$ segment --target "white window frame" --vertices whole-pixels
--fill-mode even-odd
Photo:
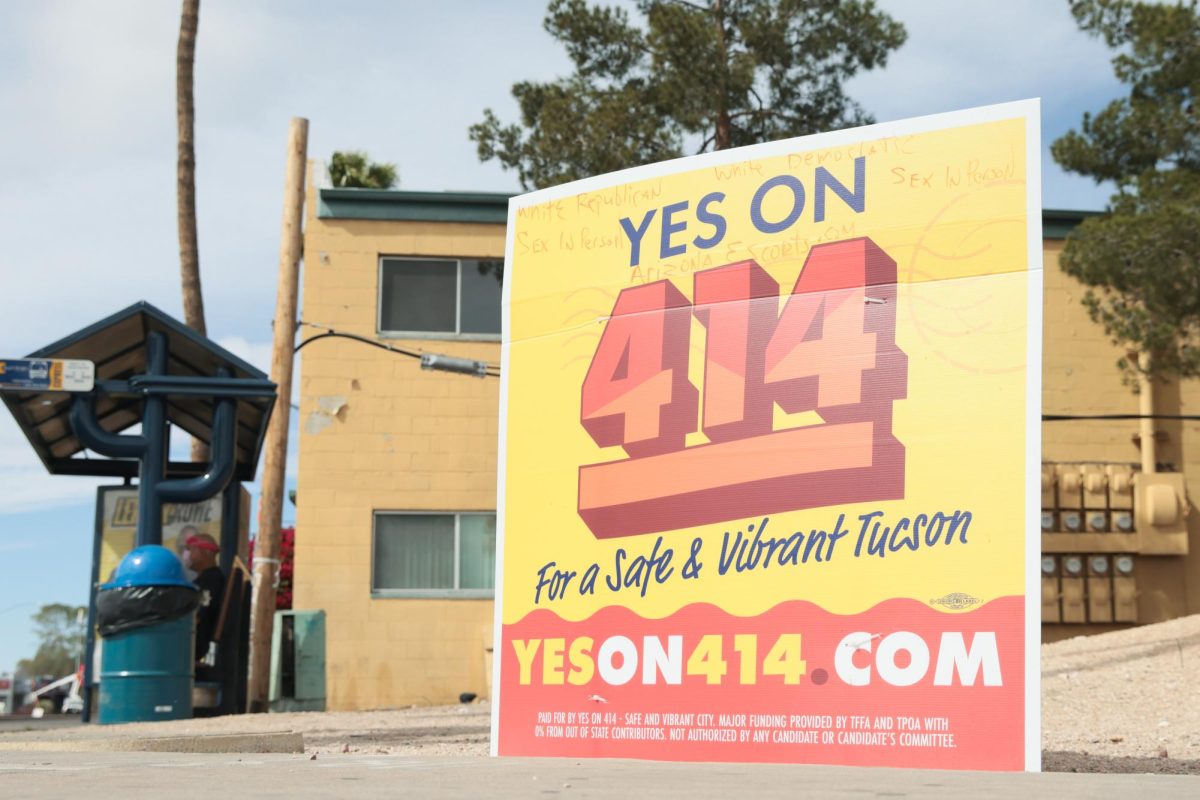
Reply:
[[[461,333],[462,277],[464,257],[400,255],[382,255],[378,256],[377,274],[376,331],[379,338],[392,339],[429,339],[475,341],[501,341],[501,333]],[[383,277],[383,269],[385,261],[396,261],[441,262],[454,263],[456,269],[455,332],[436,331],[409,331],[384,329],[382,325]],[[473,257],[469,260],[503,260],[484,257]]]
[[[395,510],[377,509],[372,512],[371,545],[370,590],[372,598],[474,599],[494,599],[495,589],[461,589],[461,515],[496,515],[496,510],[460,510],[456,511],[438,510]],[[374,585],[377,554],[377,523],[380,516],[436,516],[439,515],[454,516],[454,588],[406,589],[386,589],[378,588]]]

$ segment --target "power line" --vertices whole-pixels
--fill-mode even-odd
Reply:
[[[1088,420],[1132,420],[1151,419],[1181,421],[1200,421],[1200,415],[1180,415],[1158,414],[1145,415],[1137,414],[1109,414],[1087,415],[1043,414],[1041,418],[1043,422],[1073,421]]]
[[[337,330],[329,326],[309,322],[299,321],[299,325],[313,328],[322,332],[303,340],[293,348],[295,353],[312,343],[326,338],[344,338],[387,351],[393,354],[415,359],[422,362],[423,368],[447,370],[446,365],[467,361],[438,354],[414,351],[403,347],[399,347],[357,334]],[[499,377],[499,365],[481,361],[470,362],[478,367],[469,371],[482,377]],[[463,370],[451,368],[447,371],[463,371]]]
[[[0,615],[25,607],[34,605],[35,603],[27,601],[27,602],[18,603],[3,609],[0,609]]]
[[[360,335],[337,330],[329,326],[302,321],[297,324],[323,331],[302,341],[293,349],[296,353],[311,343],[328,338],[345,338],[399,355],[425,362],[426,368],[439,368],[439,362],[460,360],[438,354],[415,351],[385,343]],[[1041,421],[1047,422],[1102,420],[1114,421],[1150,419],[1181,421],[1200,421],[1200,415],[1138,414],[1104,414],[1090,415],[1042,414]],[[477,374],[489,377],[499,377],[500,365],[478,361],[481,368]]]

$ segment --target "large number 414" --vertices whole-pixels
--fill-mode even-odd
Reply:
[[[598,446],[622,446],[629,458],[580,467],[578,512],[598,538],[626,536],[814,507],[903,497],[904,447],[892,434],[892,402],[906,396],[907,358],[895,345],[896,264],[867,237],[814,246],[781,313],[778,283],[752,260],[698,272],[694,277],[694,305],[666,279],[620,292],[582,385],[581,422]],[[706,328],[703,393],[687,377],[692,315]],[[774,431],[775,404],[788,414],[815,411],[820,419]],[[686,437],[700,426],[709,442],[686,447]]]

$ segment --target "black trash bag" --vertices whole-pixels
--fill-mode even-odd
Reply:
[[[99,591],[97,597],[97,611],[99,636],[105,637],[143,627],[172,621],[194,612],[198,605],[199,593],[195,587],[174,586],[141,586],[112,588]]]

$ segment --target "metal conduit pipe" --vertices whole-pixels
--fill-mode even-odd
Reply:
[[[211,437],[210,467],[205,474],[193,478],[166,480],[159,483],[157,488],[159,497],[163,502],[174,502],[191,503],[200,502],[218,494],[226,488],[233,477],[236,464],[236,427],[235,423],[236,401],[232,399],[221,399],[217,401]]]
[[[95,397],[93,393],[73,395],[69,415],[69,421],[76,436],[84,447],[104,456],[127,459],[141,458],[146,446],[146,438],[142,435],[114,434],[104,430],[97,420],[95,409]]]
[[[1139,409],[1141,416],[1139,423],[1139,428],[1142,474],[1151,474],[1155,472],[1157,463],[1154,421],[1152,417],[1154,413],[1153,381],[1147,376],[1150,363],[1149,353],[1141,352],[1138,357],[1139,371]]]

